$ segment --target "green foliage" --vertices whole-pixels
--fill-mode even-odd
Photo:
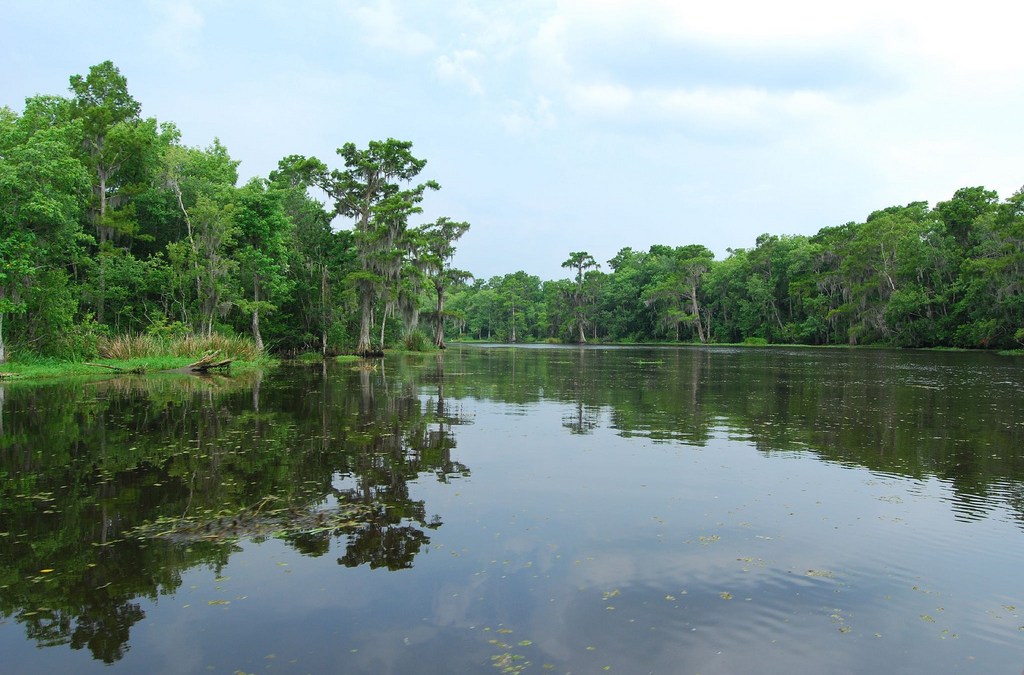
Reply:
[[[418,351],[416,352],[427,351],[430,347],[431,343],[428,337],[420,331],[413,331],[406,334],[403,340],[404,348],[409,351]]]
[[[366,149],[360,150],[351,142],[336,151],[344,160],[345,170],[319,171],[320,186],[335,200],[335,212],[353,220],[353,237],[360,275],[349,277],[354,281],[360,307],[360,331],[356,353],[371,354],[370,332],[376,300],[384,300],[384,307],[381,316],[381,331],[383,336],[387,314],[398,304],[406,259],[408,218],[422,210],[419,206],[427,189],[437,190],[440,186],[432,180],[411,187],[410,182],[424,169],[426,161],[412,156],[412,142],[389,139],[385,141],[371,141]]]
[[[292,353],[373,352],[414,338],[421,314],[431,325],[433,343],[443,349],[447,330],[461,339],[519,341],[685,341],[738,343],[752,337],[772,343],[886,345],[912,347],[1014,348],[1020,344],[1024,315],[1024,192],[1004,200],[982,186],[964,187],[931,208],[922,201],[875,210],[864,221],[823,228],[813,236],[760,235],[752,248],[733,249],[720,261],[702,244],[657,244],[642,252],[623,247],[608,263],[607,273],[587,251],[573,251],[564,263],[570,278],[544,281],[521,270],[482,281],[451,265],[456,243],[470,225],[444,217],[418,227],[410,225],[433,181],[416,182],[427,161],[412,155],[412,142],[389,139],[338,148],[343,168],[333,170],[315,157],[285,156],[271,174],[238,187],[238,163],[217,139],[205,148],[185,147],[176,125],[143,117],[118,68],[108,60],[70,78],[70,98],[42,95],[27,99],[22,113],[0,107],[0,357],[60,354],[71,359],[93,357],[100,337],[142,333],[170,338],[250,333],[254,344]],[[331,226],[337,215],[350,219],[351,230]],[[320,190],[331,198],[328,207],[316,200]]]
[[[465,325],[472,337],[515,341],[555,337],[580,341],[580,323],[590,322],[591,339],[631,342],[692,339],[731,343],[855,344],[912,347],[960,346],[974,348],[1009,348],[1018,345],[1024,320],[1024,193],[1019,192],[1001,204],[994,192],[980,188],[966,188],[932,210],[922,201],[875,211],[863,222],[823,228],[814,237],[761,235],[752,249],[735,249],[719,261],[704,246],[653,246],[646,253],[624,248],[609,262],[610,274],[592,270],[585,275],[573,260],[584,261],[585,252],[575,253],[564,265],[574,270],[574,279],[544,282],[538,294],[516,293],[509,274],[463,288],[452,301],[465,314]],[[587,291],[593,300],[576,302]]]

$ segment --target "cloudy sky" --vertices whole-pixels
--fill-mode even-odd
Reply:
[[[176,123],[188,145],[206,146],[217,136],[240,163],[242,176],[266,175],[285,154],[313,155],[338,167],[337,146],[391,137],[414,142],[414,154],[429,161],[423,175],[443,185],[424,204],[423,222],[444,215],[473,224],[460,244],[456,264],[483,278],[522,269],[547,279],[569,276],[559,265],[572,251],[586,250],[603,264],[621,248],[701,243],[723,258],[727,248],[751,248],[759,234],[812,234],[822,227],[863,220],[873,209],[920,200],[942,201],[962,186],[984,185],[1006,198],[1024,184],[1024,51],[1019,35],[1024,2],[939,3],[861,0],[855,3],[763,1],[603,0],[379,0],[240,1],[230,0],[109,0],[102,2],[5,0],[0,11],[0,104],[21,111],[26,96],[67,93],[69,77],[109,58],[119,67],[146,116]]]

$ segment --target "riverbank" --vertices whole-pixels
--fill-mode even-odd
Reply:
[[[18,382],[78,377],[123,375],[127,374],[144,375],[184,370],[199,360],[200,356],[184,356],[158,355],[125,359],[96,359],[89,362],[39,358],[24,362],[10,362],[0,365],[0,382]],[[210,371],[221,373],[243,373],[258,369],[274,367],[283,361],[269,354],[255,359],[234,359],[227,366]],[[361,357],[353,355],[339,355],[330,359],[339,362],[359,362]],[[292,360],[306,363],[320,361],[320,355],[311,353]]]
[[[183,369],[196,362],[200,357],[157,356],[128,359],[99,359],[88,362],[72,362],[53,359],[38,359],[27,362],[9,362],[0,366],[0,381],[23,381],[88,376],[106,376],[122,374],[148,374]],[[274,365],[277,360],[268,357],[257,360],[234,360],[220,371],[247,371]]]

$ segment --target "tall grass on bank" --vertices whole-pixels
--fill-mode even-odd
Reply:
[[[260,361],[266,357],[266,353],[257,348],[253,340],[244,336],[230,336],[217,334],[207,337],[192,335],[180,337],[171,337],[147,334],[128,334],[112,337],[101,337],[98,342],[99,355],[106,359],[125,361],[133,359],[170,356],[199,358],[208,352],[217,351],[223,357],[246,361]]]

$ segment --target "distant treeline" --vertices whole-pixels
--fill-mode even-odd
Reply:
[[[427,162],[412,155],[412,143],[391,139],[337,149],[342,168],[332,169],[317,158],[289,155],[269,175],[238,186],[237,162],[217,140],[205,148],[185,147],[174,124],[143,117],[119,70],[108,60],[70,78],[69,96],[38,95],[27,99],[22,113],[0,107],[0,363],[9,354],[84,358],[96,356],[104,337],[146,333],[166,336],[248,334],[260,349],[378,354],[385,346],[444,346],[446,325],[466,337],[491,340],[767,342],[1016,348],[1024,338],[1021,301],[1024,240],[1024,192],[1001,202],[997,194],[981,187],[965,188],[933,208],[919,202],[874,212],[865,222],[824,229],[812,237],[762,235],[753,249],[738,249],[719,262],[703,245],[653,246],[645,252],[624,248],[603,268],[585,251],[572,252],[564,263],[570,278],[545,282],[522,271],[484,281],[451,266],[456,242],[471,226],[445,217],[417,226],[410,225],[428,191],[440,189],[435,181],[414,182]],[[316,200],[313,194],[328,194],[329,205]]]
[[[573,269],[573,279],[545,282],[522,271],[478,282],[453,294],[450,305],[465,317],[461,330],[473,338],[507,340],[689,341],[715,343],[757,342],[811,344],[876,344],[911,347],[1019,348],[1024,338],[1024,190],[1001,202],[995,191],[969,186],[932,208],[922,201],[875,211],[864,222],[824,228],[813,236],[760,235],[753,248],[732,250],[724,260],[715,260],[711,251],[700,245],[675,246],[653,245],[648,251],[620,250],[603,271],[586,252],[574,252],[562,266]]]

